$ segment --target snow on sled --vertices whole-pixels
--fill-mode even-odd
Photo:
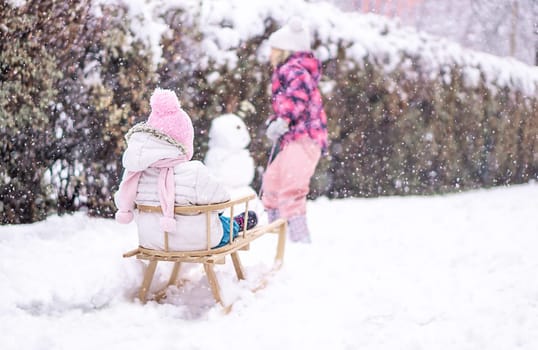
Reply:
[[[137,295],[142,303],[146,302],[155,272],[159,261],[172,262],[173,266],[167,286],[156,293],[153,298],[158,301],[165,297],[167,288],[171,286],[179,286],[179,274],[181,263],[197,263],[202,264],[214,298],[223,308],[225,312],[230,312],[232,304],[226,305],[221,295],[221,288],[214,268],[214,264],[224,264],[228,255],[230,255],[238,281],[245,279],[245,274],[239,255],[239,250],[249,250],[250,243],[266,234],[271,233],[277,234],[276,253],[270,274],[279,269],[282,264],[286,239],[287,222],[283,219],[279,219],[269,224],[259,225],[247,230],[246,224],[236,238],[230,237],[229,243],[218,248],[210,248],[210,216],[212,212],[227,210],[231,213],[229,217],[233,217],[234,206],[240,204],[245,205],[245,222],[247,221],[248,203],[257,197],[253,194],[218,204],[205,205],[177,206],[173,209],[176,215],[182,215],[205,214],[206,218],[207,244],[207,249],[192,251],[178,251],[168,249],[169,233],[164,231],[164,249],[148,249],[141,246],[124,254],[125,258],[136,256],[137,259],[148,261],[141,287]],[[153,206],[137,205],[138,212],[159,213],[163,211],[160,206]],[[256,290],[264,287],[265,282],[262,283]],[[233,225],[233,220],[230,220],[230,225]]]

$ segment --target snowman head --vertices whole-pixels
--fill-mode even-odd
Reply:
[[[231,150],[238,150],[246,148],[249,144],[251,140],[249,133],[245,124],[241,118],[234,114],[225,114],[216,118],[212,121],[209,133],[209,148],[221,148]]]

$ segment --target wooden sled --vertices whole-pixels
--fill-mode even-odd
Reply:
[[[230,254],[238,280],[245,279],[245,274],[238,254],[238,250],[248,250],[251,242],[267,233],[274,233],[278,234],[276,254],[272,271],[279,269],[282,264],[286,239],[287,222],[283,219],[279,219],[267,225],[259,225],[249,230],[244,228],[234,240],[233,236],[227,245],[214,249],[210,248],[210,218],[211,212],[230,209],[230,218],[234,216],[234,205],[245,203],[245,223],[247,222],[248,202],[256,197],[254,194],[247,196],[226,202],[217,204],[198,206],[175,206],[175,214],[194,214],[205,213],[207,225],[207,249],[195,251],[169,251],[168,246],[168,233],[164,231],[164,250],[157,250],[140,247],[124,254],[125,258],[134,256],[138,259],[149,261],[138,295],[141,302],[145,303],[159,261],[173,262],[173,267],[167,286],[155,294],[155,300],[159,300],[164,297],[169,286],[178,285],[178,277],[181,263],[202,263],[214,298],[226,311],[230,311],[231,305],[225,305],[221,297],[220,288],[214,269],[214,264],[224,264],[227,256]],[[137,209],[141,212],[153,212],[162,213],[161,206],[152,206],[138,205]],[[230,225],[233,225],[233,220],[231,220]]]

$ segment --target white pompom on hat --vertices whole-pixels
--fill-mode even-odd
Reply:
[[[269,38],[269,45],[270,47],[287,51],[311,51],[311,43],[310,34],[303,21],[298,17],[292,17],[282,28],[274,32]]]

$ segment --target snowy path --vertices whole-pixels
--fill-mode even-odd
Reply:
[[[141,264],[134,259],[122,259],[120,254],[136,246],[134,225],[121,226],[110,220],[92,219],[83,216],[57,217],[32,225],[0,227],[0,349],[216,349],[448,349],[526,349],[538,349],[538,220],[538,185],[524,185],[448,196],[334,200],[320,199],[308,204],[314,242],[311,246],[288,244],[285,265],[264,290],[252,295],[247,288],[270,264],[274,250],[273,236],[253,245],[244,262],[250,277],[247,282],[236,284],[231,266],[218,267],[226,298],[239,298],[232,314],[225,316],[211,306],[211,296],[199,269],[191,267],[181,275],[191,280],[186,289],[171,291],[167,304],[148,303],[146,307],[130,301],[140,281]]]

